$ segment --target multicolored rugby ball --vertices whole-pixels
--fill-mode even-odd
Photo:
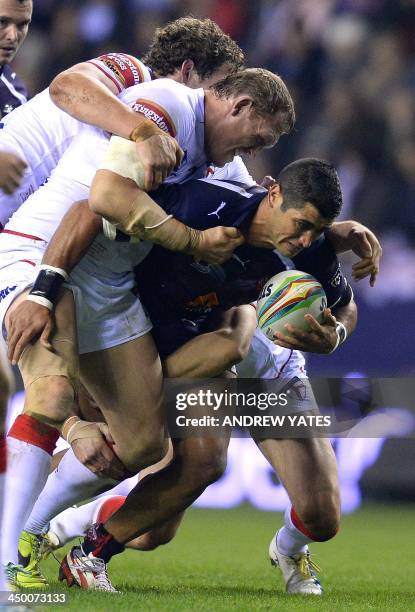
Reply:
[[[304,315],[311,314],[318,322],[322,321],[324,308],[327,308],[327,300],[325,292],[322,286],[312,275],[296,270],[287,270],[274,276],[267,281],[262,290],[257,302],[257,318],[258,326],[269,339],[274,340],[274,334],[278,332],[288,334],[284,326],[288,323],[303,331],[308,331],[310,327]]]

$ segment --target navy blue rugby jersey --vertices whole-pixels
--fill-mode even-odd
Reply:
[[[9,65],[5,65],[2,70],[0,68],[0,119],[9,113],[14,109],[27,101],[28,94],[26,88],[23,83],[12,70]]]
[[[192,318],[219,308],[225,309],[256,300],[262,287],[270,277],[286,269],[286,258],[282,259],[275,250],[242,245],[236,249],[232,257],[222,265],[215,265],[194,261],[193,257],[156,246],[136,269],[136,273],[140,298],[154,323],[180,317]],[[181,184],[164,185],[150,195],[165,211],[189,226],[202,230],[219,225],[240,227],[251,220],[266,193],[248,193],[242,187],[209,179],[191,180]],[[329,307],[344,305],[350,301],[352,294],[331,244],[323,236],[294,258],[290,267],[310,273],[322,283],[327,295]]]

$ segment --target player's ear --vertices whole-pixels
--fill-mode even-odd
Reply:
[[[188,85],[192,78],[194,70],[194,64],[193,60],[189,59],[186,59],[182,64],[180,71],[182,78],[182,82],[184,85]]]
[[[277,183],[275,183],[269,187],[269,202],[271,207],[274,208],[275,206],[279,206],[282,202],[283,198],[282,197],[282,193],[281,186]]]
[[[237,116],[246,109],[251,110],[253,105],[253,101],[251,97],[247,95],[242,95],[244,96],[239,96],[234,99],[232,109],[232,116]]]

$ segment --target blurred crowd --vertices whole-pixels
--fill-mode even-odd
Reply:
[[[256,0],[128,0],[36,0],[30,35],[20,51],[15,66],[33,94],[45,87],[56,73],[70,65],[105,51],[124,51],[138,56],[146,49],[156,27],[185,14],[211,17],[243,47],[249,65],[264,66],[278,73],[285,79],[295,99],[298,120],[294,134],[283,137],[277,149],[264,152],[248,162],[256,177],[270,174],[275,176],[283,165],[297,157],[310,155],[325,157],[335,162],[341,175],[345,199],[345,215],[358,218],[386,236],[386,241],[411,249],[415,246],[415,0]]]

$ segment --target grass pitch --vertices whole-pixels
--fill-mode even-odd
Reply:
[[[282,523],[282,514],[260,512],[246,506],[226,511],[191,509],[173,542],[152,552],[141,553],[130,551],[114,558],[109,566],[113,584],[123,592],[119,595],[104,594],[64,588],[57,581],[57,563],[52,559],[42,564],[51,584],[51,591],[67,593],[67,604],[60,606],[36,607],[37,610],[117,611],[122,610],[210,611],[233,610],[253,611],[260,610],[314,610],[335,612],[342,610],[366,611],[395,610],[415,611],[415,562],[413,541],[415,510],[414,506],[368,506],[354,514],[344,517],[341,531],[335,539],[323,544],[315,544],[310,548],[322,570],[321,578],[326,594],[321,598],[284,595],[282,580],[278,571],[271,567],[267,555],[268,544],[273,534]]]

